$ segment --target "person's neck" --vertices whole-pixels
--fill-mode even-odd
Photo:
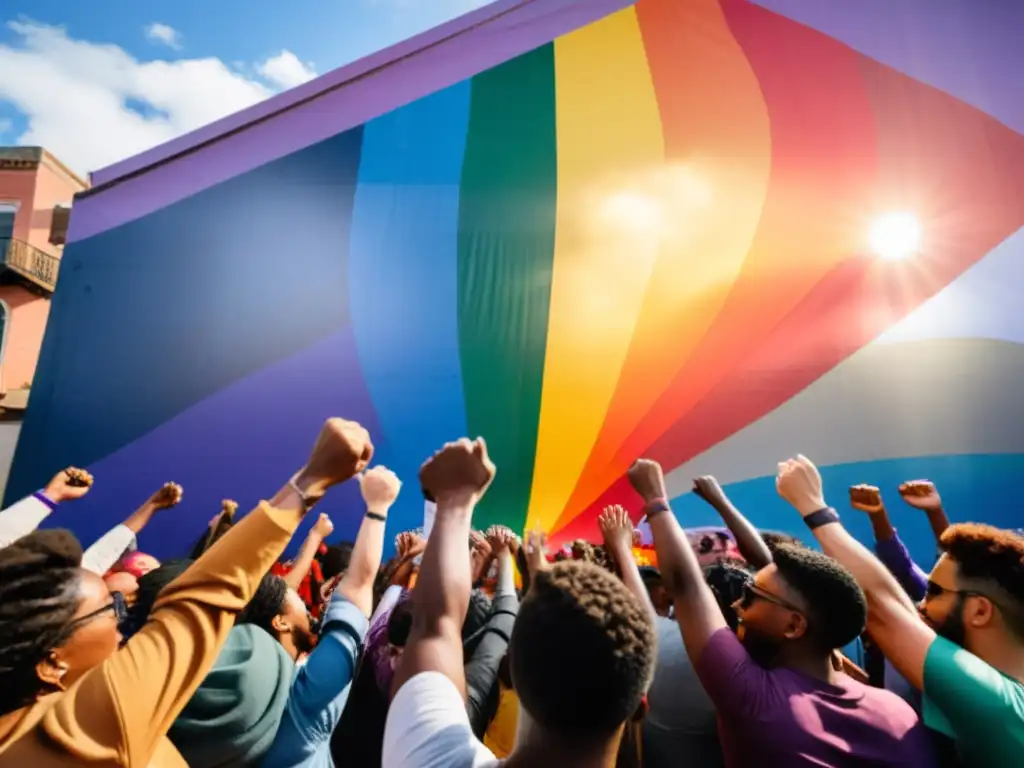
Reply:
[[[780,658],[776,666],[789,668],[815,679],[834,685],[839,685],[839,672],[834,668],[831,655],[822,657],[818,654],[802,653],[791,653]]]
[[[971,651],[985,662],[1003,674],[1019,682],[1024,684],[1024,654],[1020,644],[1010,639],[996,638],[983,638],[980,642],[974,643],[976,647]]]
[[[297,662],[300,656],[300,652],[290,633],[283,635],[279,634],[277,639],[286,652],[291,658],[293,662]]]
[[[621,729],[610,739],[599,745],[589,747],[577,741],[566,741],[529,727],[528,724],[521,723],[517,733],[516,745],[511,755],[503,764],[504,768],[615,768],[621,735]],[[526,717],[525,713],[520,709],[520,717]]]

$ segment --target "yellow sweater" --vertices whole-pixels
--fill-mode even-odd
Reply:
[[[64,692],[48,695],[29,706],[0,717],[0,768],[49,768],[53,766],[119,766],[143,768],[187,768],[185,761],[166,737],[169,728],[211,668],[239,612],[251,598],[263,576],[282,553],[300,521],[299,513],[277,510],[264,503],[241,520],[181,576],[165,589],[145,627],[119,651]]]

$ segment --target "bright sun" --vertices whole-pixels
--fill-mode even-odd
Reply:
[[[916,217],[908,213],[894,212],[880,216],[872,225],[869,236],[870,247],[878,257],[889,260],[900,260],[908,258],[919,251],[921,238],[921,227]]]

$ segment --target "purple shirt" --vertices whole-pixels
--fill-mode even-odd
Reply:
[[[912,708],[895,694],[862,684],[842,674],[842,686],[834,686],[787,668],[764,669],[751,659],[736,636],[727,628],[714,633],[694,667],[718,712],[720,736],[727,768],[762,768],[772,766],[830,768],[856,768],[874,766],[929,768],[937,765],[927,731]]]
[[[911,598],[916,601],[922,600],[925,595],[928,576],[912,559],[907,549],[894,530],[893,536],[889,539],[876,541],[875,550],[879,559],[888,569]]]

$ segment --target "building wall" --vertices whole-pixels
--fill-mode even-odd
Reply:
[[[14,238],[21,240],[28,240],[33,227],[35,194],[37,179],[37,173],[29,170],[0,170],[0,203],[14,203],[19,207],[14,222]]]
[[[10,470],[21,426],[21,421],[0,422],[0,495],[6,488]]]
[[[0,391],[21,388],[33,381],[51,305],[50,299],[38,295],[19,285],[0,286],[0,298],[7,307],[2,354],[0,361]]]
[[[36,179],[33,198],[33,210],[26,239],[32,245],[48,253],[59,256],[62,248],[50,244],[49,240],[51,228],[53,209],[56,205],[70,206],[74,195],[85,188],[84,184],[72,175],[50,156],[44,154],[44,159],[36,172]]]

